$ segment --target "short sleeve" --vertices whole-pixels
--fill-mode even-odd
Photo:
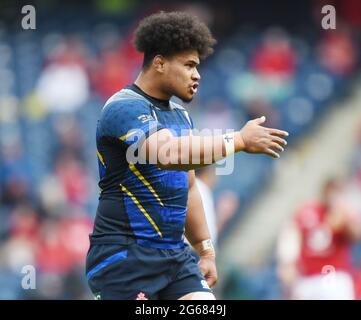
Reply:
[[[110,136],[118,139],[129,145],[141,141],[143,141],[153,133],[165,127],[157,120],[153,116],[150,105],[141,100],[131,99],[133,100],[127,100],[115,101],[104,107],[100,121],[100,134],[103,136]]]

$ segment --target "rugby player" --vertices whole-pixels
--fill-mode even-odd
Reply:
[[[251,120],[242,129],[224,135],[202,136],[192,134],[193,124],[192,119],[184,107],[170,100],[173,95],[186,103],[192,100],[197,91],[201,77],[197,69],[200,61],[212,53],[216,42],[207,26],[195,17],[183,12],[161,12],[143,18],[135,32],[135,47],[145,55],[142,70],[134,82],[113,95],[103,107],[97,127],[96,138],[100,177],[99,185],[101,192],[86,263],[88,284],[97,299],[215,299],[212,289],[217,280],[214,249],[210,237],[199,192],[195,182],[195,169],[222,159],[236,152],[262,153],[277,158],[284,149],[287,132],[264,127],[265,117]],[[195,262],[190,246],[184,243],[184,235],[200,257],[199,262]]]

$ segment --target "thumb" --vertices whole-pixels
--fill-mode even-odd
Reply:
[[[266,117],[265,116],[261,116],[263,117],[257,118],[254,120],[256,124],[260,125],[261,124],[265,122],[266,121]]]

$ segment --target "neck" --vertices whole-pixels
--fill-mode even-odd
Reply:
[[[161,100],[169,100],[172,96],[162,90],[160,84],[159,86],[159,81],[155,75],[150,72],[145,72],[141,71],[134,83],[144,92],[150,96]]]

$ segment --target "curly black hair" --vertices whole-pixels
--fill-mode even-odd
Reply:
[[[151,15],[143,19],[135,31],[134,43],[137,50],[144,53],[143,68],[147,68],[154,57],[158,54],[160,54],[166,57],[170,57],[174,54],[190,50],[194,50],[198,51],[200,58],[204,58],[213,53],[212,46],[216,44],[216,41],[213,37],[208,27],[196,17],[185,12],[166,12],[162,11]]]

